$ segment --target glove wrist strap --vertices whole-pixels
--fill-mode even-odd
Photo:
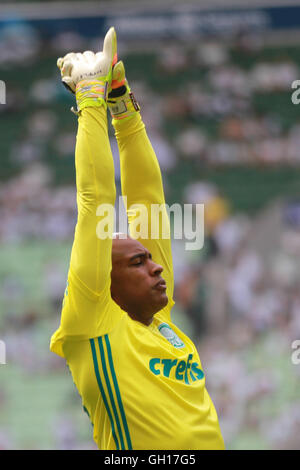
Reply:
[[[140,107],[129,87],[127,85],[126,89],[126,93],[118,97],[114,96],[116,93],[111,93],[109,94],[107,102],[112,118],[118,120],[125,119],[131,117],[135,114],[140,111]]]
[[[107,92],[108,88],[107,82],[99,80],[93,79],[95,80],[83,80],[79,82],[76,86],[76,99],[78,111],[79,111],[87,107],[99,107],[104,105],[106,109]]]

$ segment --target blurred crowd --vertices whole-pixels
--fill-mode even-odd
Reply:
[[[287,126],[280,113],[258,112],[255,103],[262,97],[272,100],[281,95],[291,93],[291,83],[300,77],[299,63],[280,53],[271,60],[256,61],[255,57],[264,50],[264,43],[259,38],[241,35],[230,44],[215,39],[199,42],[198,46],[187,44],[160,44],[159,54],[154,44],[155,64],[152,77],[165,83],[161,90],[151,84],[149,77],[133,79],[131,85],[142,106],[142,114],[165,177],[167,197],[169,190],[168,176],[177,172],[181,161],[196,162],[199,170],[194,179],[181,188],[181,203],[205,203],[205,246],[201,252],[186,252],[183,242],[174,241],[173,245],[176,293],[175,318],[198,344],[204,370],[207,374],[207,385],[217,409],[226,444],[232,448],[240,446],[264,446],[268,448],[299,448],[300,417],[299,388],[300,368],[291,363],[291,342],[300,338],[300,223],[285,216],[289,207],[288,201],[275,201],[260,214],[236,213],[232,210],[232,202],[212,183],[201,178],[201,166],[219,166],[221,173],[223,165],[266,166],[277,164],[296,166],[300,163],[299,121]],[[75,185],[68,182],[57,187],[52,167],[46,157],[48,151],[63,163],[74,151],[76,130],[61,126],[55,103],[70,102],[61,86],[54,62],[50,76],[31,81],[25,97],[20,84],[8,89],[7,105],[0,109],[0,119],[5,120],[7,115],[28,111],[25,123],[17,139],[11,141],[8,154],[3,156],[15,165],[18,171],[8,179],[0,179],[0,257],[8,246],[40,242],[67,243],[71,247],[76,219],[76,198]],[[47,259],[43,268],[44,297],[50,308],[41,320],[38,303],[18,314],[12,308],[1,312],[1,338],[6,341],[9,359],[29,378],[34,374],[65,374],[65,363],[47,352],[48,342],[58,320],[65,283],[65,271],[56,260]],[[61,56],[72,50],[97,49],[100,39],[87,40],[73,32],[62,33],[46,43],[29,25],[19,23],[0,30],[0,68],[9,72],[27,66],[37,69],[45,57]],[[75,431],[71,412],[61,415],[53,425],[56,448],[94,448],[90,441],[79,438]],[[4,272],[0,262],[0,303],[14,296],[22,297],[25,288],[9,269]],[[0,422],[0,448],[11,448],[19,446],[13,430],[9,429]],[[232,49],[251,58],[253,63],[248,69],[233,60]],[[120,56],[129,57],[131,62],[141,50],[125,43],[120,49]],[[0,391],[0,411],[10,406],[9,388]],[[115,162],[116,178],[119,185],[118,153],[112,133],[111,142]],[[185,122],[174,135],[169,133],[168,125],[173,122]],[[205,125],[205,121],[214,124],[209,128]],[[72,396],[75,408],[79,402]],[[284,112],[289,112],[290,100]]]

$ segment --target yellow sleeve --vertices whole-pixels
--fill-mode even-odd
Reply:
[[[97,235],[97,226],[101,218],[96,214],[100,204],[109,204],[114,207],[116,192],[115,185],[113,160],[108,137],[106,109],[102,107],[90,107],[82,110],[79,116],[75,158],[78,216],[71,256],[67,287],[64,298],[60,326],[52,338],[50,349],[58,354],[63,355],[62,343],[67,339],[81,340],[107,333],[122,316],[120,308],[112,301],[110,293],[111,255],[112,243],[111,236],[101,240]]]
[[[145,126],[141,118],[140,113],[137,113],[129,119],[119,120],[113,120],[113,124],[118,145],[120,157],[122,195],[127,197],[127,212],[129,225],[130,235],[137,239],[151,252],[153,260],[157,263],[162,265],[163,269],[162,277],[166,280],[167,286],[167,293],[169,300],[168,304],[164,311],[168,320],[170,319],[170,310],[174,304],[173,297],[174,284],[171,247],[169,218],[165,207],[165,200],[161,173],[158,161],[153,148],[145,130]],[[138,237],[133,235],[133,224],[136,228],[135,220],[137,216],[141,220],[144,215],[137,206],[142,204],[147,210],[147,232],[146,237]],[[154,232],[157,238],[151,238],[151,232],[155,220],[151,215],[151,205],[162,206],[160,224],[156,226]],[[169,238],[164,238],[167,232]]]

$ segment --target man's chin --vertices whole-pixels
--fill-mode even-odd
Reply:
[[[154,313],[158,313],[161,310],[167,306],[168,302],[168,297],[165,293],[163,294],[162,294],[158,307],[157,311]]]

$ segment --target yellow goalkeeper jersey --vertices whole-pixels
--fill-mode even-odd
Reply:
[[[105,108],[85,108],[80,115],[75,157],[78,213],[78,217],[71,257],[67,286],[64,297],[60,326],[51,339],[50,349],[66,359],[83,405],[93,425],[93,435],[99,449],[108,450],[166,449],[170,450],[225,449],[215,408],[205,386],[205,376],[197,350],[192,341],[172,323],[170,314],[173,306],[173,274],[170,239],[140,240],[152,254],[153,260],[164,267],[163,275],[167,284],[168,305],[154,316],[153,321],[149,326],[134,320],[113,301],[110,294],[111,239],[100,240],[95,233],[99,219],[96,215],[97,206],[102,203],[114,203],[115,194],[113,162],[108,139]],[[147,204],[164,202],[161,176],[156,157],[148,138],[139,113],[125,122],[113,122],[120,151],[122,191],[127,197],[129,207],[135,200]],[[129,213],[129,224],[135,214]]]

